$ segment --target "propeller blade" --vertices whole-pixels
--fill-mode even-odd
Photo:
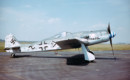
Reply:
[[[113,57],[114,55],[113,47],[112,43],[112,39],[110,37],[110,44],[112,49]]]
[[[110,23],[108,23],[108,30],[109,34],[111,34]]]
[[[112,38],[110,38],[110,43],[112,50],[113,55],[116,61],[116,58],[114,54],[113,46],[112,42]],[[108,23],[108,31],[111,36],[111,34],[110,23]]]
[[[112,50],[113,55],[115,60],[116,60],[116,59],[113,48],[112,39],[110,37],[110,42]]]

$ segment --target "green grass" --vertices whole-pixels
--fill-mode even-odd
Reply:
[[[97,45],[93,45],[89,46],[89,49],[93,51],[108,51],[113,49],[111,48],[110,44],[95,44]],[[114,50],[130,50],[130,44],[114,44],[113,47]],[[78,49],[68,49],[69,50],[61,50],[64,51],[78,51]],[[79,48],[80,51],[82,49],[80,48]]]
[[[112,49],[110,44],[96,44],[98,45],[93,45],[89,47],[91,50],[98,51],[107,50],[111,50]],[[130,44],[114,44],[113,47],[114,50],[130,50]]]
[[[6,42],[0,42],[0,52],[5,52],[4,48],[5,46],[4,47],[5,43]]]
[[[111,46],[108,44],[98,44],[90,46],[89,45],[89,49],[93,51],[106,51],[111,50]],[[113,47],[114,50],[130,50],[130,44],[114,44]],[[0,42],[0,52],[5,52],[4,47],[5,42]],[[78,51],[78,49],[67,49],[68,50],[60,50],[63,51],[76,51],[74,50]],[[30,42],[21,42],[21,44],[28,44],[32,42]],[[82,49],[80,48],[79,48],[80,51]]]

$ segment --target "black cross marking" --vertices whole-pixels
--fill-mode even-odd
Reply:
[[[44,40],[44,44],[48,44],[45,42]]]
[[[45,51],[46,49],[46,48],[49,46],[44,46]]]
[[[40,48],[43,52],[43,47],[39,47]]]
[[[42,51],[43,51],[43,47],[39,47]],[[42,45],[42,41],[41,43],[38,45]]]
[[[41,43],[38,45],[42,45],[42,41]]]

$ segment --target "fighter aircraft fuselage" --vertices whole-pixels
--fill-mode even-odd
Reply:
[[[79,48],[81,47],[84,54],[87,54],[85,58],[85,60],[93,60],[95,59],[94,55],[90,54],[93,53],[88,49],[87,45],[88,46],[100,43],[109,41],[109,39],[112,47],[112,40],[111,40],[114,36],[115,38],[115,33],[110,31],[110,25],[108,25],[108,29],[92,31],[85,31],[72,33],[68,32],[63,32],[46,39],[44,39],[41,41],[36,42],[31,44],[25,44],[27,45],[23,44],[25,45],[19,43],[13,35],[11,34],[7,36],[6,35],[5,42],[5,50],[8,52],[16,53],[23,52],[27,52],[44,51],[61,50],[66,49]]]

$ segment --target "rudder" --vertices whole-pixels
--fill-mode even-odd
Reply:
[[[13,34],[10,34],[6,36],[5,41],[5,48],[6,52],[20,52],[20,44],[14,36]]]

